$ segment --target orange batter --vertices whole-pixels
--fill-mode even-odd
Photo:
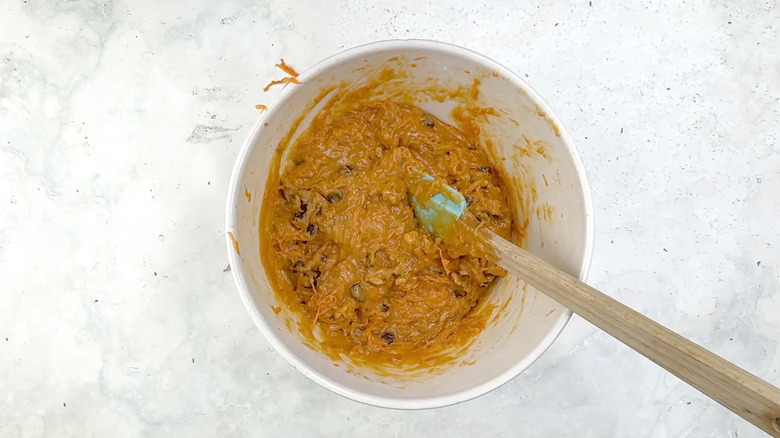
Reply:
[[[416,107],[387,100],[358,102],[342,114],[319,113],[289,151],[286,168],[277,182],[279,190],[267,189],[261,222],[265,235],[261,257],[276,293],[291,309],[304,312],[302,330],[316,334],[320,346],[329,353],[344,354],[358,361],[385,364],[418,363],[428,357],[469,340],[485,325],[484,317],[470,312],[488,292],[495,279],[507,273],[485,257],[475,257],[442,242],[419,225],[409,202],[409,183],[414,179],[409,169],[413,167],[444,180],[464,195],[480,225],[509,238],[513,220],[507,201],[503,182],[477,140]]]

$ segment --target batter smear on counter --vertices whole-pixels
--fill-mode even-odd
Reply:
[[[504,183],[477,141],[417,107],[388,100],[359,102],[340,114],[318,113],[307,130],[292,144],[282,175],[266,190],[260,228],[264,238],[261,257],[277,295],[292,309],[303,313],[302,331],[309,333],[325,352],[348,356],[360,362],[401,365],[423,361],[427,357],[471,339],[485,326],[484,317],[470,312],[489,291],[495,279],[507,273],[485,257],[470,256],[442,242],[418,224],[409,201],[409,185],[413,178],[411,167],[443,179],[465,196],[481,225],[509,239],[513,220],[507,201]]]

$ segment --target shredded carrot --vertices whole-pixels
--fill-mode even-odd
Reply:
[[[285,63],[284,59],[281,59],[281,60],[280,64],[278,64],[274,65],[289,75],[297,78],[299,74],[294,68]]]
[[[332,311],[337,304],[337,300],[336,296],[332,295],[328,295],[319,301],[320,305],[317,309],[314,319],[315,324],[323,310]],[[314,288],[313,284],[312,286],[313,290]],[[316,288],[315,291],[316,294]]]
[[[268,109],[266,105],[258,104],[254,106],[256,107],[255,108],[259,110],[266,111]]]
[[[442,250],[440,246],[437,245],[437,249],[439,254],[443,269],[444,269],[447,275],[449,275],[450,274],[449,265],[451,261],[447,259],[444,255]],[[480,225],[482,224],[481,222]]]
[[[283,84],[293,83],[294,84],[300,84],[300,82],[294,77],[285,77],[280,80],[276,80],[272,81],[265,87],[263,91],[266,92],[273,86]]]

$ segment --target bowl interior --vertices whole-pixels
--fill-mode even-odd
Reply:
[[[479,122],[482,138],[492,140],[490,151],[498,168],[503,167],[505,181],[510,185],[513,208],[526,233],[522,246],[575,276],[583,278],[589,265],[592,242],[591,210],[583,170],[570,139],[541,98],[515,75],[493,62],[470,51],[445,44],[420,41],[391,41],[359,47],[330,58],[300,76],[302,84],[287,87],[265,118],[256,125],[239,156],[231,184],[228,211],[230,259],[241,296],[258,326],[278,351],[307,376],[339,394],[373,405],[400,408],[428,408],[456,403],[482,394],[506,382],[529,366],[552,343],[570,317],[570,311],[510,275],[495,286],[485,304],[494,304],[488,326],[452,364],[423,372],[408,373],[401,377],[350,367],[348,363],[337,363],[305,345],[294,326],[296,317],[285,312],[277,316],[280,305],[270,287],[259,256],[260,241],[266,236],[258,227],[262,199],[273,153],[302,113],[310,110],[316,97],[328,86],[359,86],[389,67],[398,72],[383,89],[385,97],[401,91],[418,105],[446,121],[452,122],[452,109],[465,101],[440,91],[460,89],[473,98],[469,104],[493,110]],[[308,125],[305,118],[295,132],[300,132]],[[479,89],[476,95],[470,91],[476,80]]]

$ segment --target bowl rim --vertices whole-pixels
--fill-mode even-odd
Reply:
[[[524,371],[543,355],[560,335],[571,317],[572,311],[566,308],[554,326],[527,356],[505,371],[484,383],[459,392],[443,396],[410,399],[372,395],[338,384],[308,366],[293,353],[277,336],[253,303],[248,280],[243,272],[243,268],[230,236],[237,228],[236,206],[243,194],[239,188],[239,183],[247,168],[247,158],[252,149],[252,144],[264,128],[263,123],[269,112],[261,114],[246,137],[236,158],[228,186],[225,241],[232,274],[240,296],[252,319],[274,349],[299,371],[314,382],[343,397],[373,406],[396,409],[428,409],[448,406],[464,402],[481,396],[505,384]],[[539,93],[517,74],[495,61],[479,53],[454,44],[424,39],[394,39],[371,42],[341,51],[322,60],[300,74],[298,79],[304,82],[343,60],[377,51],[397,49],[419,49],[442,52],[469,59],[496,71],[526,93],[545,113],[559,129],[561,137],[573,161],[579,180],[585,215],[585,245],[580,267],[579,279],[585,282],[591,267],[594,244],[594,224],[592,198],[585,168],[573,139],[557,115]],[[285,86],[269,107],[269,111],[279,106],[290,97],[294,90],[294,86]]]

